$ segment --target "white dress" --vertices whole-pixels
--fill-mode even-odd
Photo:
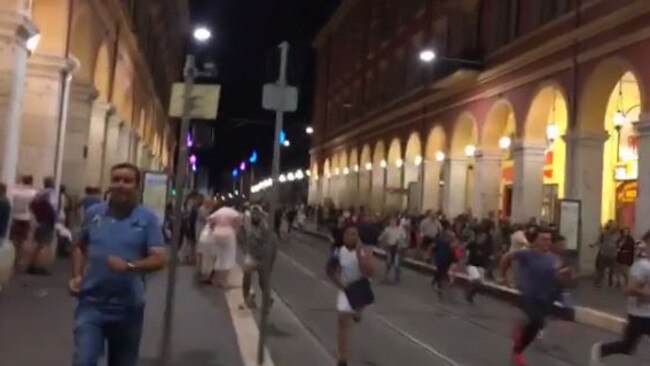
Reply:
[[[337,251],[336,255],[338,256],[341,273],[341,279],[344,286],[347,286],[363,277],[359,264],[356,250],[350,250],[346,247],[342,246]],[[337,298],[337,311],[341,313],[353,313],[354,311],[351,306],[346,295],[343,291],[339,291]]]
[[[221,271],[231,270],[236,265],[237,249],[237,244],[236,235],[237,231],[241,225],[241,214],[237,211],[229,207],[225,207],[218,210],[209,217],[208,221],[214,224],[211,235],[215,245],[214,247],[216,256],[216,260],[214,264],[214,270]]]

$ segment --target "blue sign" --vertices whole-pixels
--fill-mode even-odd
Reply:
[[[256,150],[253,150],[253,151],[249,159],[249,163],[254,164],[257,162],[258,158],[258,154]]]

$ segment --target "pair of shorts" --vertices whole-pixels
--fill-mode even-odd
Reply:
[[[29,233],[31,228],[31,224],[29,220],[16,220],[14,219],[11,224],[10,233],[10,238],[12,242],[16,243],[20,242],[21,243],[27,241],[29,237]]]
[[[38,248],[50,245],[54,238],[54,227],[46,225],[37,225],[37,226],[34,232],[34,240]]]

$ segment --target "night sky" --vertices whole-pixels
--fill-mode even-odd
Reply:
[[[300,88],[300,99],[298,112],[285,115],[285,130],[292,144],[290,148],[283,148],[282,171],[309,166],[309,138],[304,131],[312,116],[313,92],[315,81],[315,54],[312,44],[315,36],[339,4],[341,0],[191,0],[193,24],[204,24],[212,28],[213,38],[208,46],[193,46],[199,64],[210,60],[216,63],[218,70],[217,82],[223,86],[218,120],[214,123],[215,147],[199,152],[199,165],[211,167],[211,184],[218,190],[230,188],[230,181],[224,178],[240,161],[245,160],[254,148],[259,152],[259,171],[270,171],[272,149],[274,113],[261,109],[262,85],[277,80],[279,52],[276,46],[285,39],[290,43],[291,49],[288,73],[289,84]]]

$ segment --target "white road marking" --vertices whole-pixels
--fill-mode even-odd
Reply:
[[[450,366],[463,366],[451,358],[436,350],[432,347],[419,339],[400,328],[379,314],[374,313],[370,313],[370,315],[378,320],[390,329],[431,354],[445,362]],[[279,251],[280,256],[289,262],[304,273],[309,277],[316,280],[331,289],[336,290],[334,285],[318,276],[311,270],[287,255],[287,254],[280,250]]]
[[[259,336],[259,330],[251,310],[249,309],[241,309],[240,306],[243,302],[241,287],[236,287],[225,290],[225,296],[233,323],[236,334],[242,360],[245,366],[258,366],[257,359],[257,352]],[[240,267],[235,267],[231,272],[231,281],[234,283],[242,283],[242,273]],[[265,348],[265,363],[261,366],[275,366],[269,351]]]

